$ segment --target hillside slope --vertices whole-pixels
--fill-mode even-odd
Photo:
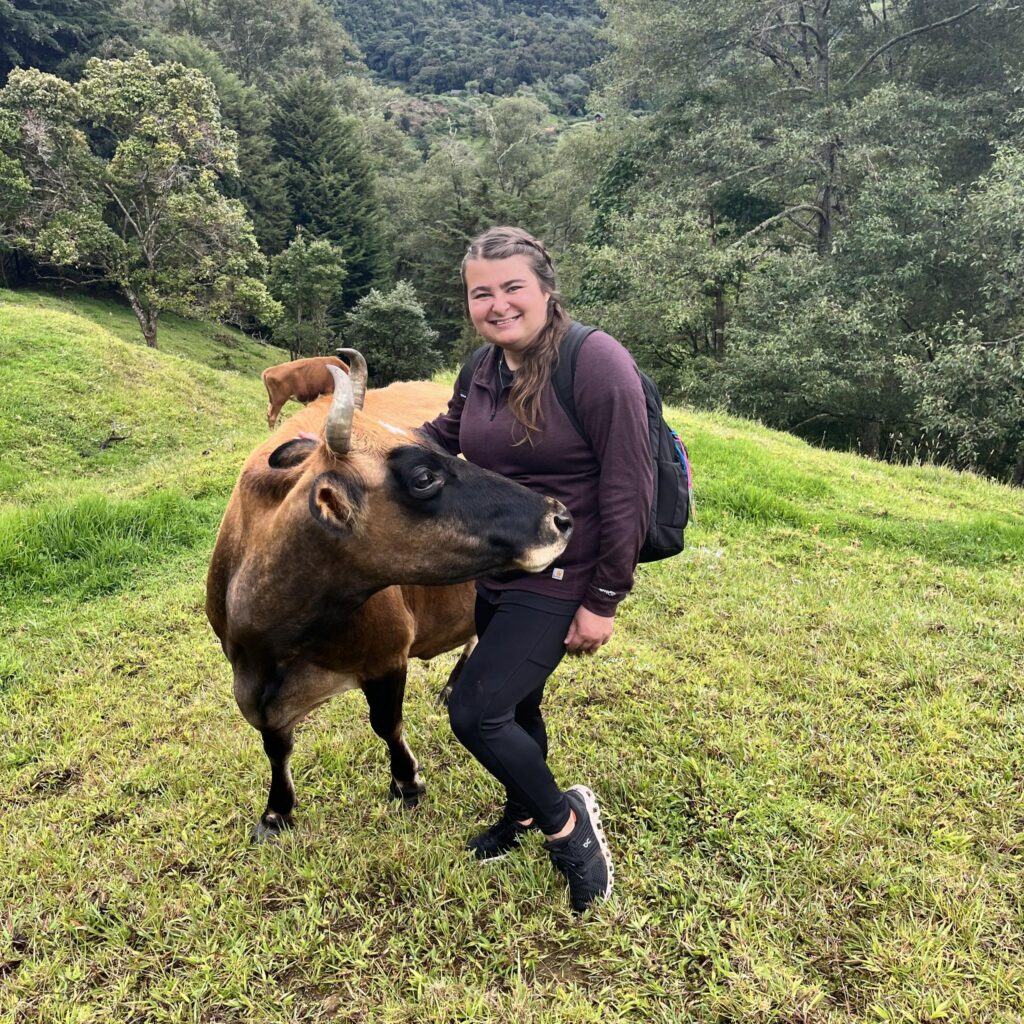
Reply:
[[[217,342],[193,337],[190,358],[126,342],[103,326],[110,309],[19,300],[0,309],[0,422],[5,488],[0,530],[0,802],[7,810],[0,836],[0,1018],[27,1021],[116,1020],[491,1022],[677,1021],[1013,1021],[1024,1015],[1024,821],[1019,794],[1024,773],[1024,516],[1019,492],[933,467],[901,469],[826,451],[734,418],[668,410],[689,445],[698,482],[698,518],[683,556],[641,568],[610,645],[598,657],[566,660],[550,684],[547,704],[556,776],[591,783],[601,797],[617,867],[614,899],[578,924],[539,847],[483,871],[462,854],[463,840],[497,809],[496,788],[456,742],[434,698],[454,659],[448,655],[411,673],[405,720],[431,796],[415,815],[388,810],[386,756],[357,693],[332,700],[299,731],[295,759],[300,824],[278,844],[252,848],[247,837],[265,797],[265,755],[232,702],[230,671],[202,613],[205,569],[221,510],[246,451],[265,434],[258,356],[244,372],[216,371]],[[112,418],[131,427],[131,438],[97,453]]]
[[[159,351],[145,347],[131,312],[116,303],[81,297],[62,299],[44,293],[0,292],[0,604],[18,604],[44,593],[77,600],[136,583],[143,566],[210,539],[243,456],[265,432],[265,393],[258,372],[288,356],[279,349],[257,345],[238,332],[169,316],[161,330]]]
[[[168,317],[161,329],[159,350],[146,349],[132,313],[116,303],[80,297],[68,300],[41,293],[0,292],[0,496],[5,500],[49,490],[47,478],[60,480],[60,490],[91,480],[123,487],[141,469],[171,455],[174,459],[212,447],[241,425],[258,428],[260,402],[264,392],[258,374],[266,366],[288,358],[280,349],[257,345],[238,332]]]

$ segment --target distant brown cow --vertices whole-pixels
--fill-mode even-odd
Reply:
[[[307,405],[322,394],[333,394],[334,382],[327,367],[333,365],[347,371],[348,367],[336,356],[322,356],[298,359],[267,368],[262,375],[269,399],[267,414],[268,428],[273,429],[283,406],[290,398]]]

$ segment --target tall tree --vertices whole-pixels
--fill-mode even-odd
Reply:
[[[329,320],[329,311],[342,287],[346,274],[343,257],[339,249],[327,241],[308,240],[301,227],[289,247],[273,258],[269,283],[271,292],[284,308],[284,316],[274,330],[274,338],[287,346],[291,358],[326,354],[332,338]]]
[[[89,61],[84,78],[75,85],[36,70],[14,71],[0,96],[7,171],[18,171],[0,179],[0,203],[15,210],[17,240],[41,260],[57,266],[72,267],[120,287],[137,318],[147,344],[156,348],[159,315],[164,309],[221,315],[246,309],[271,317],[279,310],[257,277],[264,265],[242,205],[219,194],[217,176],[235,171],[234,138],[221,124],[211,83],[201,74],[177,64],[153,65],[143,51],[128,61]]]
[[[371,163],[365,151],[357,123],[340,111],[330,84],[320,75],[302,75],[289,80],[277,94],[271,123],[277,159],[281,160],[293,224],[303,227],[312,236],[330,241],[341,249],[348,270],[341,301],[347,309],[387,275],[388,261],[384,243],[382,217]]]
[[[409,281],[399,281],[391,291],[386,293],[373,289],[347,314],[346,340],[349,345],[358,349],[367,360],[370,382],[380,388],[396,380],[415,380],[430,376],[440,364],[441,358],[436,348],[437,333],[427,323],[424,310]]]
[[[210,79],[215,88],[222,122],[236,133],[238,174],[224,177],[222,183],[226,195],[242,200],[252,222],[257,239],[263,252],[272,255],[282,250],[293,235],[293,222],[290,214],[283,167],[274,155],[270,127],[270,102],[265,93],[253,86],[246,85],[235,73],[227,69],[210,47],[193,36],[152,33],[145,38],[148,50],[156,58],[175,61],[199,70]]]
[[[344,29],[328,9],[316,0],[291,0],[287,3],[269,3],[264,0],[172,0],[168,20],[170,29],[187,32],[203,40],[215,50],[227,66],[249,84],[268,85],[289,75],[293,69],[319,70],[322,74],[333,77],[359,66],[359,52]]]

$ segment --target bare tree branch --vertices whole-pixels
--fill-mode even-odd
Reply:
[[[1019,333],[1019,334],[1003,339],[984,341],[980,343],[983,347],[997,347],[997,346],[1014,344],[1024,339],[1024,332]]]
[[[777,22],[771,28],[782,28],[799,27],[805,31],[809,31],[817,40],[820,46],[822,41],[819,33],[810,23],[801,20],[786,22]]]
[[[965,17],[983,5],[979,2],[957,14],[901,34],[875,50],[850,77],[844,84],[844,88],[848,87],[859,75],[869,67],[877,57],[902,41],[931,30],[951,24]]]
[[[774,223],[787,218],[792,214],[802,210],[815,213],[819,218],[825,218],[825,213],[821,208],[813,204],[798,204],[765,220],[738,238],[731,246],[735,247],[753,235],[765,229]]]

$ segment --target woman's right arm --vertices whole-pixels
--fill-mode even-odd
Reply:
[[[447,411],[441,414],[434,419],[423,424],[417,430],[450,454],[456,456],[460,454],[461,448],[459,437],[461,416],[466,397],[460,390],[458,378],[455,383],[452,397],[448,404]]]

